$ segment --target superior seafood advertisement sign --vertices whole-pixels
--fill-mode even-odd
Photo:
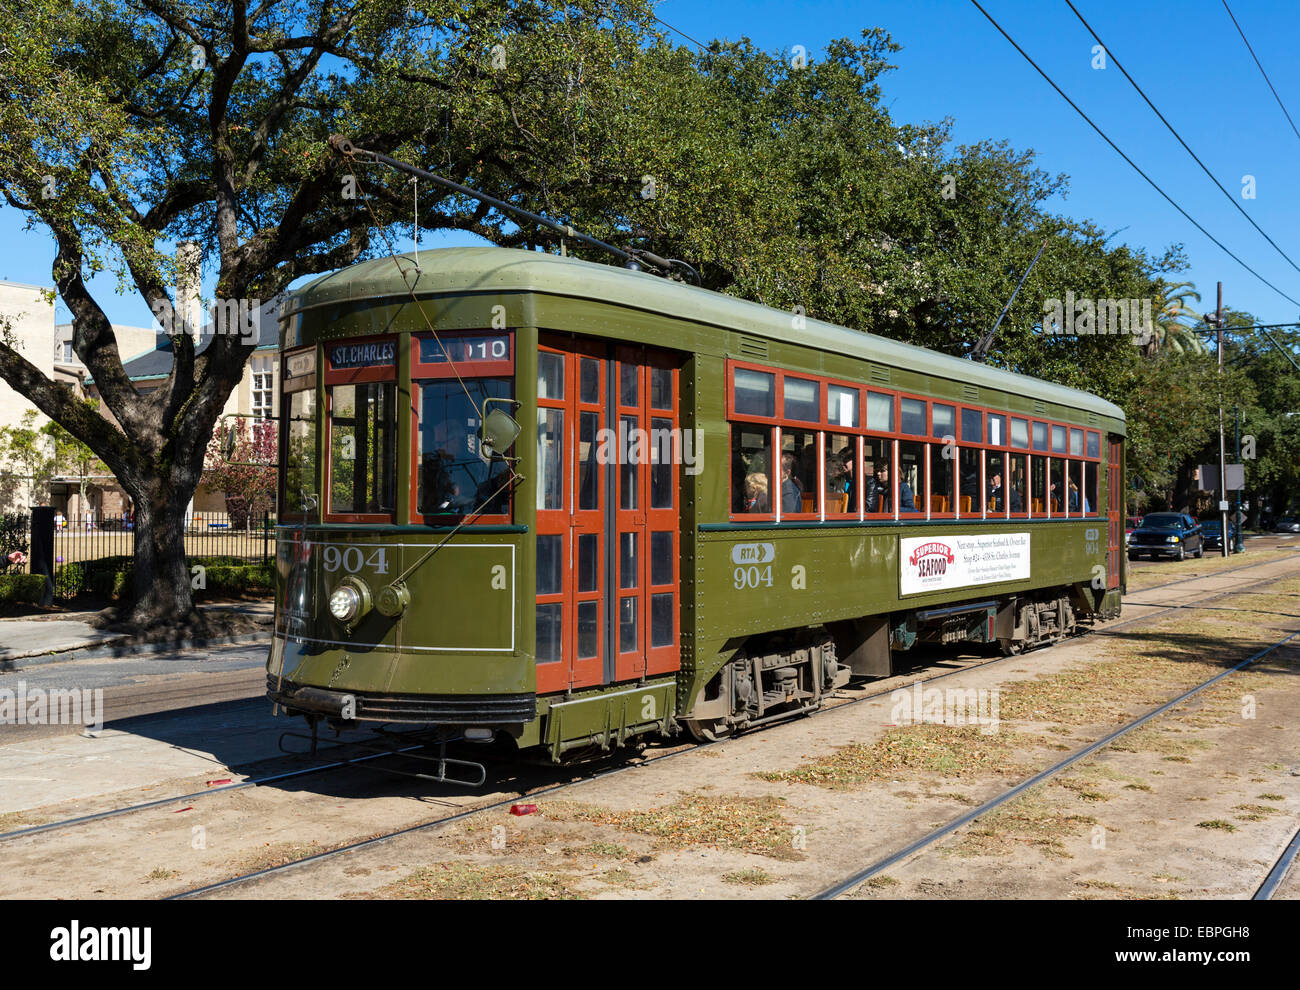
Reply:
[[[900,540],[900,596],[933,591],[1030,578],[1030,533],[1001,533],[972,535],[948,535],[926,538],[904,538]]]

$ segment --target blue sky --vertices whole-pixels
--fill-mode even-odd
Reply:
[[[749,37],[763,49],[787,51],[800,44],[816,59],[832,37],[857,37],[865,27],[883,26],[903,48],[883,82],[885,102],[897,122],[953,119],[956,143],[1005,138],[1017,149],[1035,149],[1041,169],[1070,176],[1069,193],[1049,207],[1072,217],[1091,219],[1121,240],[1158,256],[1169,244],[1183,243],[1191,266],[1181,277],[1196,282],[1206,309],[1213,307],[1216,280],[1224,281],[1225,305],[1252,312],[1266,323],[1300,320],[1299,309],[1249,274],[1183,218],[1105,144],[966,0],[810,3],[664,0],[657,9],[662,20],[699,39]],[[1300,144],[1219,0],[1156,3],[1075,0],[1075,4],[1160,110],[1258,224],[1300,265],[1300,190],[1294,177]],[[1222,243],[1286,293],[1300,300],[1300,275],[1246,222],[1158,121],[1115,66],[1093,69],[1093,40],[1062,0],[980,0],[1002,26],[1125,152]],[[1291,115],[1300,127],[1300,62],[1292,54],[1300,36],[1294,0],[1228,0]],[[0,279],[49,285],[53,245],[43,230],[25,231],[16,211],[0,208]],[[115,280],[104,276],[91,284],[113,322],[146,325],[151,313],[137,296],[115,294]],[[469,236],[426,236],[424,246],[471,242]],[[1256,199],[1239,198],[1245,175],[1255,176]]]

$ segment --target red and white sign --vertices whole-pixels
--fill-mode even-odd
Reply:
[[[912,595],[932,591],[1026,579],[1030,577],[1030,533],[949,535],[924,538],[900,538],[899,566],[900,570],[900,595]]]

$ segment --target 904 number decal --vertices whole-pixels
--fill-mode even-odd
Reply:
[[[733,573],[734,587],[738,590],[757,588],[761,586],[772,587],[772,570],[771,565],[761,568],[755,565],[735,568]]]
[[[348,547],[342,550],[337,546],[329,545],[323,550],[322,559],[325,570],[330,573],[341,571],[354,575],[364,569],[370,569],[381,575],[389,573],[385,547],[376,548],[367,556],[361,547]]]

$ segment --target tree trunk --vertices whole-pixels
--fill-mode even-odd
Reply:
[[[185,552],[185,515],[189,498],[174,486],[155,482],[144,496],[136,498],[133,580],[135,601],[126,620],[143,628],[184,623],[194,612],[190,573]]]

